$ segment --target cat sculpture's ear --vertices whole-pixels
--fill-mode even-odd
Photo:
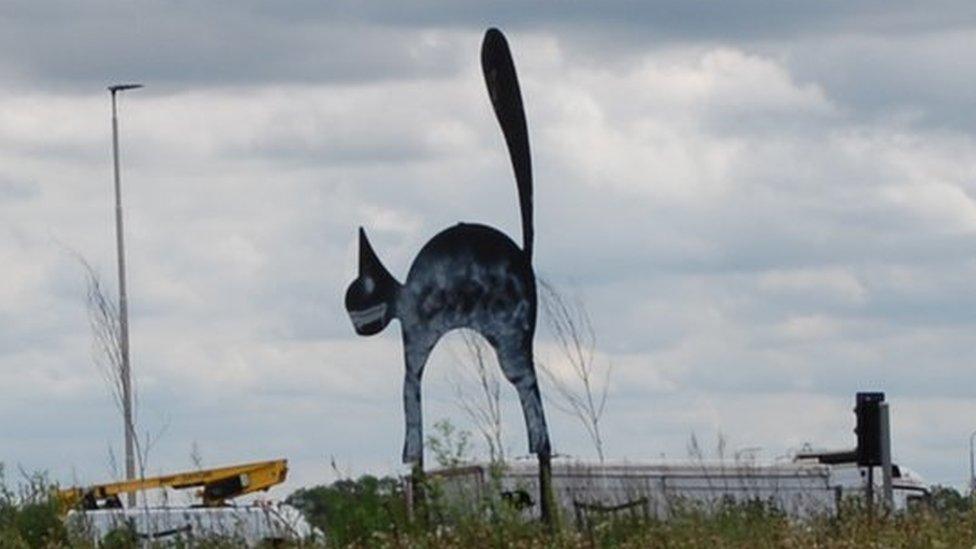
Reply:
[[[359,276],[362,277],[367,275],[373,277],[379,285],[389,284],[394,286],[398,285],[394,277],[390,274],[376,254],[367,237],[364,230],[361,226],[359,229]]]

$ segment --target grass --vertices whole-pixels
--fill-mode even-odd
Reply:
[[[386,533],[379,533],[349,545],[353,547],[393,547],[470,548],[474,547],[579,548],[602,547],[723,548],[972,548],[976,543],[976,513],[971,510],[942,517],[929,510],[919,510],[909,513],[870,519],[864,511],[852,505],[838,518],[825,517],[804,521],[793,521],[775,511],[758,504],[723,505],[717,512],[708,513],[689,507],[668,521],[644,520],[608,520],[584,531],[565,528],[555,533],[549,533],[537,524],[501,523],[486,520],[463,523],[453,527],[433,527],[396,538]]]
[[[310,522],[326,531],[330,547],[463,548],[524,548],[658,547],[663,548],[976,548],[976,512],[971,501],[951,489],[935,488],[929,505],[906,512],[870,517],[857,501],[847,501],[838,516],[824,516],[800,521],[792,519],[762,502],[728,503],[708,511],[692,504],[678,506],[669,521],[626,516],[604,518],[578,530],[568,520],[554,532],[525,517],[502,500],[486,501],[474,509],[453,508],[444,504],[435,487],[430,488],[424,521],[408,521],[399,484],[395,480],[365,477],[297,491],[288,500],[304,512]],[[15,492],[6,486],[0,466],[0,549],[16,548],[92,547],[91,542],[65,528],[55,501],[50,497],[51,485],[43,475],[27,476]],[[137,547],[135,541],[124,532],[116,532],[101,542],[103,547]],[[201,548],[237,547],[233,539],[197,540],[192,547]],[[170,547],[175,545],[157,544],[153,547]]]

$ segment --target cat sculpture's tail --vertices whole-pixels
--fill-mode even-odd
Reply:
[[[533,240],[532,171],[527,126],[516,72],[507,41],[499,29],[491,28],[486,32],[483,42],[481,54],[482,67],[487,87],[492,104],[506,141],[517,182],[522,222],[523,250],[531,263]]]

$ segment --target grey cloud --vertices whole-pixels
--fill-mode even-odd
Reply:
[[[25,200],[35,198],[40,192],[39,186],[34,182],[12,177],[7,177],[0,174],[0,200]]]
[[[934,126],[952,130],[972,131],[976,126],[976,99],[964,90],[971,88],[972,78],[976,73],[976,62],[968,52],[976,23],[976,17],[962,18],[949,29],[918,31],[895,36],[851,33],[816,41],[800,41],[791,47],[787,59],[792,70],[801,81],[816,82],[851,115],[865,120],[892,119],[906,125]]]
[[[199,4],[86,2],[84,6],[64,1],[42,3],[22,1],[5,4],[0,31],[0,65],[7,73],[36,84],[76,90],[126,79],[146,81],[163,90],[196,85],[242,84],[260,82],[325,82],[449,76],[463,63],[465,47],[488,25],[553,33],[564,47],[606,63],[618,52],[643,51],[664,43],[744,43],[781,42],[802,36],[834,34],[852,30],[882,33],[959,28],[976,19],[972,6],[963,1],[945,1],[923,7],[911,2],[810,3],[753,1],[722,4],[670,0],[650,3],[629,1],[560,4],[558,9],[522,2],[412,2],[410,9],[389,1],[348,4],[301,2],[277,4],[226,2]],[[444,28],[463,29],[463,40]]]
[[[24,1],[6,6],[0,34],[0,49],[7,53],[0,59],[0,65],[8,74],[20,77],[23,86],[31,84],[75,91],[118,81],[132,80],[144,82],[161,91],[195,86],[230,85],[260,82],[353,82],[366,80],[447,76],[456,70],[459,52],[451,34],[426,38],[418,29],[398,29],[351,21],[341,23],[329,17],[292,19],[283,23],[278,17],[239,5],[90,3],[83,8],[68,2],[40,5]]]
[[[610,29],[616,33],[625,28],[645,41],[659,34],[673,40],[701,40],[711,38],[782,36],[794,36],[805,29],[820,31],[833,28],[863,28],[892,31],[907,28],[925,28],[958,25],[960,14],[976,15],[971,6],[961,1],[938,2],[939,9],[919,6],[910,2],[886,2],[874,0],[855,4],[837,1],[814,5],[800,1],[772,2],[757,0],[717,5],[712,2],[671,0],[648,2],[624,0],[593,4],[582,2],[563,3],[556,10],[542,3],[528,3],[511,0],[489,3],[467,0],[448,4],[432,1],[414,3],[409,11],[384,2],[360,3],[354,6],[338,6],[306,1],[291,4],[290,8],[276,15],[290,21],[310,17],[336,17],[340,19],[378,21],[388,25],[467,25],[477,29],[489,25],[513,25],[552,30],[561,25],[574,25],[576,33],[585,35],[588,29]]]

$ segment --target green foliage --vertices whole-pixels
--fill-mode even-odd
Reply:
[[[134,531],[130,528],[117,528],[108,532],[101,541],[100,548],[105,549],[126,549],[138,547],[138,540]]]
[[[969,498],[961,494],[953,488],[936,485],[931,488],[930,502],[930,506],[933,512],[941,516],[956,516],[967,513],[972,509],[973,501]]]
[[[325,531],[327,544],[332,547],[413,547],[430,548],[519,547],[582,548],[586,547],[739,548],[765,547],[846,549],[863,548],[970,548],[976,546],[976,509],[971,501],[951,488],[933,487],[929,504],[905,512],[869,514],[859,499],[844,502],[838,515],[793,520],[763,501],[737,502],[727,501],[709,508],[687,501],[675,501],[666,520],[639,513],[611,513],[594,517],[577,529],[570,519],[554,533],[501,497],[498,483],[491,481],[486,498],[465,507],[441,493],[433,481],[428,488],[430,512],[429,520],[408,525],[401,482],[396,478],[364,476],[354,480],[340,480],[329,485],[297,490],[287,501],[305,513],[309,522]],[[85,542],[72,539],[63,524],[51,492],[53,488],[44,475],[26,475],[16,491],[8,488],[0,466],[0,549],[86,547]],[[102,539],[102,547],[138,547],[130,532],[116,531]],[[193,547],[218,549],[240,546],[233,538],[195,539]],[[160,540],[151,547],[181,547]]]
[[[802,529],[793,529],[800,524],[791,522],[781,511],[768,503],[760,500],[740,502],[725,500],[712,509],[695,502],[681,501],[675,503],[667,520],[653,519],[637,524],[636,528],[620,531],[619,525],[611,524],[608,530],[617,536],[612,542],[631,544],[642,542],[661,547],[695,547],[706,543],[723,547],[785,547],[796,546],[789,543],[794,535],[802,533]]]
[[[7,486],[2,464],[0,464],[0,547],[55,547],[68,544],[68,536],[59,514],[59,504],[53,496],[54,487],[43,474],[27,475],[17,494]]]
[[[433,429],[434,433],[427,438],[426,446],[433,454],[436,462],[441,468],[456,467],[470,462],[472,448],[470,443],[471,433],[465,430],[458,429],[449,419],[443,419],[434,424]]]
[[[613,513],[594,517],[578,530],[570,523],[552,533],[499,497],[489,497],[472,507],[463,508],[438,490],[435,481],[427,487],[430,508],[435,510],[424,527],[405,527],[403,523],[392,524],[353,536],[338,537],[334,534],[327,540],[332,546],[409,547],[558,547],[575,548],[590,547],[739,548],[770,547],[851,549],[865,547],[885,548],[972,547],[976,544],[976,510],[957,494],[936,490],[931,505],[900,513],[880,513],[872,518],[859,500],[846,501],[837,516],[822,516],[803,520],[791,519],[767,502],[756,500],[745,502],[724,501],[710,508],[690,501],[674,501],[667,519],[648,517],[641,513]]]
[[[67,541],[67,532],[59,516],[56,503],[40,502],[21,505],[15,521],[16,529],[24,541],[31,547],[45,547],[51,545],[58,545]]]
[[[10,489],[6,486],[3,464],[0,462],[0,540],[3,540],[3,546],[7,546],[10,541],[20,537],[16,527],[16,519],[18,512],[16,500],[14,495]],[[11,547],[17,546],[11,543]]]
[[[378,478],[366,475],[355,480],[347,479],[337,481],[329,485],[300,489],[289,496],[286,501],[304,513],[309,523],[322,529],[330,543],[340,546],[351,544],[365,544],[378,535],[391,535],[396,537],[406,523],[405,501],[399,480],[391,477]]]

